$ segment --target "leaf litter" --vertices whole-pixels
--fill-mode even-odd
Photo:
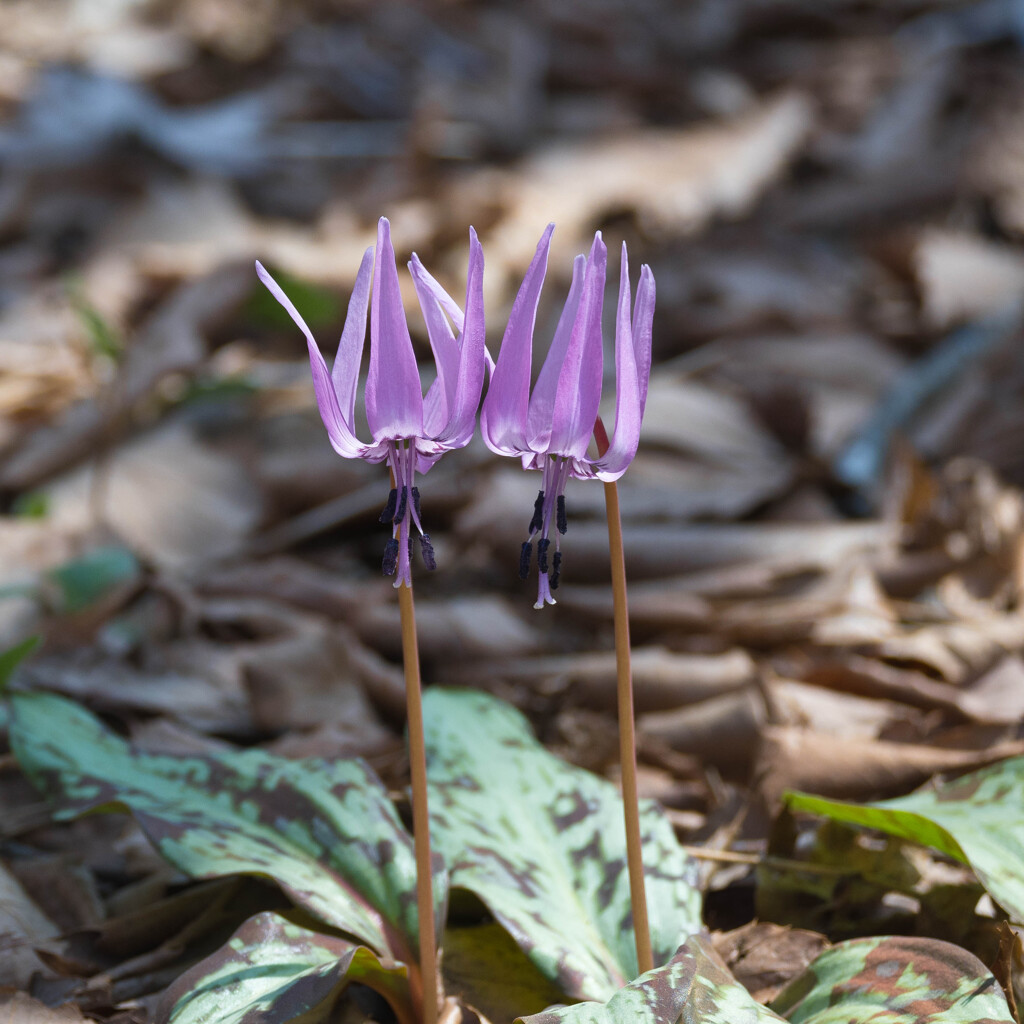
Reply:
[[[663,801],[677,841],[703,864],[704,919],[731,970],[760,999],[793,1020],[817,1020],[822,992],[899,975],[901,957],[953,981],[921,1002],[911,984],[900,1020],[964,1019],[962,979],[985,982],[975,955],[1020,1002],[1019,896],[960,833],[1018,865],[1011,810],[938,800],[966,771],[996,778],[1024,753],[1021,600],[1024,523],[1019,302],[1022,287],[1019,27],[1009,4],[949,3],[874,8],[650,3],[501,10],[486,0],[445,8],[214,3],[96,5],[53,0],[9,3],[1,30],[0,494],[0,649],[44,637],[13,681],[24,693],[73,696],[150,757],[365,758],[405,814],[401,643],[388,585],[377,576],[379,479],[326,450],[296,338],[257,301],[251,259],[273,263],[336,333],[358,259],[382,210],[454,295],[467,224],[481,232],[491,350],[539,231],[554,218],[561,255],[572,255],[597,228],[653,266],[659,283],[650,407],[639,452],[621,487],[630,586],[642,785]],[[96,816],[54,823],[9,755],[0,760],[0,877],[11,880],[0,937],[16,976],[3,1011],[14,1020],[154,1020],[171,985],[255,921],[294,951],[310,928],[268,884],[250,881],[239,904],[200,919],[195,884],[162,862],[131,818]],[[426,682],[486,690],[524,712],[546,749],[616,780],[611,604],[600,494],[569,485],[574,574],[542,617],[512,574],[532,482],[473,447],[426,477],[440,572],[417,580]],[[449,991],[498,1023],[560,1001],[529,959],[504,954],[489,911],[455,890]],[[814,809],[872,826],[925,821],[931,804],[954,814],[902,839],[787,810],[788,790],[817,796]],[[696,1000],[708,1013],[767,1014],[725,982]],[[673,969],[729,978],[705,939],[693,937]],[[357,1002],[329,970],[317,982],[347,1015],[387,1013]],[[502,988],[480,983],[496,955],[518,964]],[[542,300],[537,336],[550,335],[561,297]],[[753,927],[765,938],[776,957],[758,964]],[[569,285],[556,257],[549,289]]]

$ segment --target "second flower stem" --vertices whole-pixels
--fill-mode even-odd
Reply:
[[[412,795],[413,833],[416,866],[420,985],[422,992],[413,994],[422,998],[422,1024],[436,1024],[439,1002],[435,928],[424,731],[420,668],[412,586],[398,586],[407,709],[407,722]],[[406,543],[406,537],[400,536],[400,543]]]
[[[616,482],[605,482],[604,487],[611,567],[617,679],[617,695],[622,793],[623,797],[630,895],[639,973],[645,973],[654,967],[642,855],[637,776],[636,742],[629,624],[623,540],[617,486]],[[604,455],[609,447],[609,440],[602,420],[598,416],[594,430],[599,455]]]

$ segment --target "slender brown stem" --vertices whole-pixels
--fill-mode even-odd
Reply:
[[[425,746],[422,704],[422,692],[413,591],[411,586],[401,585],[398,590],[406,697],[412,801],[414,850],[416,866],[419,955],[418,971],[410,964],[409,978],[414,1002],[420,1006],[422,1024],[436,1024],[439,1008],[438,979],[433,895]],[[401,543],[409,543],[399,527],[397,539]],[[395,486],[395,474],[391,472],[391,487]]]
[[[412,587],[398,587],[407,703],[407,716],[412,794],[413,826],[417,882],[417,902],[419,933],[419,961],[422,991],[422,1017],[424,1024],[435,1024],[438,1013],[437,971],[426,771],[426,763],[419,659]]]
[[[617,680],[617,695],[622,791],[623,795],[630,894],[639,972],[643,974],[654,967],[643,866],[639,811],[635,729],[628,612],[624,553],[617,483],[604,483],[612,579]],[[604,455],[610,445],[602,420],[598,416],[594,430],[599,454]]]

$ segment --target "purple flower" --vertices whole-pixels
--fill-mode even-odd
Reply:
[[[385,575],[397,574],[395,586],[411,585],[410,558],[415,529],[419,536],[423,560],[429,569],[435,568],[433,549],[421,523],[419,491],[415,484],[415,472],[425,473],[445,451],[466,446],[472,437],[485,369],[485,335],[482,286],[483,254],[475,232],[471,227],[465,314],[413,254],[409,264],[438,371],[425,397],[402,303],[389,221],[380,218],[376,246],[366,251],[357,274],[333,370],[329,370],[307,325],[285,294],[258,261],[256,265],[258,276],[306,336],[317,403],[332,446],[343,457],[389,464],[395,483],[380,521],[393,523],[392,538],[386,546],[382,566]],[[361,442],[355,434],[355,403],[373,275],[370,311],[370,356],[365,391],[365,411],[372,442]]]
[[[624,473],[636,453],[649,382],[655,285],[650,267],[643,265],[632,313],[626,247],[623,243],[615,334],[616,388],[616,422],[610,445],[605,454],[595,459],[587,455],[601,399],[603,368],[602,320],[607,254],[600,232],[595,235],[589,258],[580,255],[575,259],[571,286],[547,356],[531,394],[530,389],[532,339],[540,293],[546,270],[553,224],[546,229],[515,300],[481,414],[481,431],[486,445],[497,454],[521,457],[524,468],[542,470],[543,480],[520,557],[520,576],[527,578],[536,537],[539,574],[538,608],[555,603],[552,593],[558,586],[561,566],[560,535],[567,531],[564,490],[568,477],[614,481]]]

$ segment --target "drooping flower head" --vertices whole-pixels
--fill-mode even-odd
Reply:
[[[568,478],[618,480],[636,454],[649,383],[655,288],[654,278],[649,266],[643,265],[632,311],[626,247],[622,246],[618,303],[615,322],[616,416],[610,447],[597,459],[587,455],[601,399],[603,372],[602,318],[607,258],[606,247],[598,231],[588,257],[578,256],[574,262],[571,286],[547,356],[531,393],[532,341],[540,293],[547,267],[553,224],[546,228],[515,300],[481,412],[481,432],[488,447],[497,454],[521,457],[524,469],[542,470],[543,478],[520,557],[520,576],[527,578],[536,538],[539,575],[538,608],[555,603],[552,591],[558,588],[561,565],[560,537],[567,530],[564,491]]]
[[[341,456],[388,464],[395,481],[380,521],[392,523],[392,537],[385,549],[382,567],[386,575],[397,574],[395,586],[411,585],[411,552],[414,536],[418,534],[424,563],[432,570],[435,565],[433,549],[421,523],[419,491],[415,483],[415,472],[426,473],[445,451],[466,446],[472,437],[485,369],[485,333],[482,284],[483,254],[475,232],[471,227],[465,313],[413,255],[409,264],[438,372],[425,397],[402,303],[389,221],[379,219],[376,245],[365,252],[355,281],[335,362],[330,372],[306,323],[286,295],[258,261],[256,273],[306,337],[317,403],[332,446]],[[370,321],[370,355],[365,390],[365,411],[372,442],[359,441],[355,432],[355,402],[365,338],[368,305]]]

